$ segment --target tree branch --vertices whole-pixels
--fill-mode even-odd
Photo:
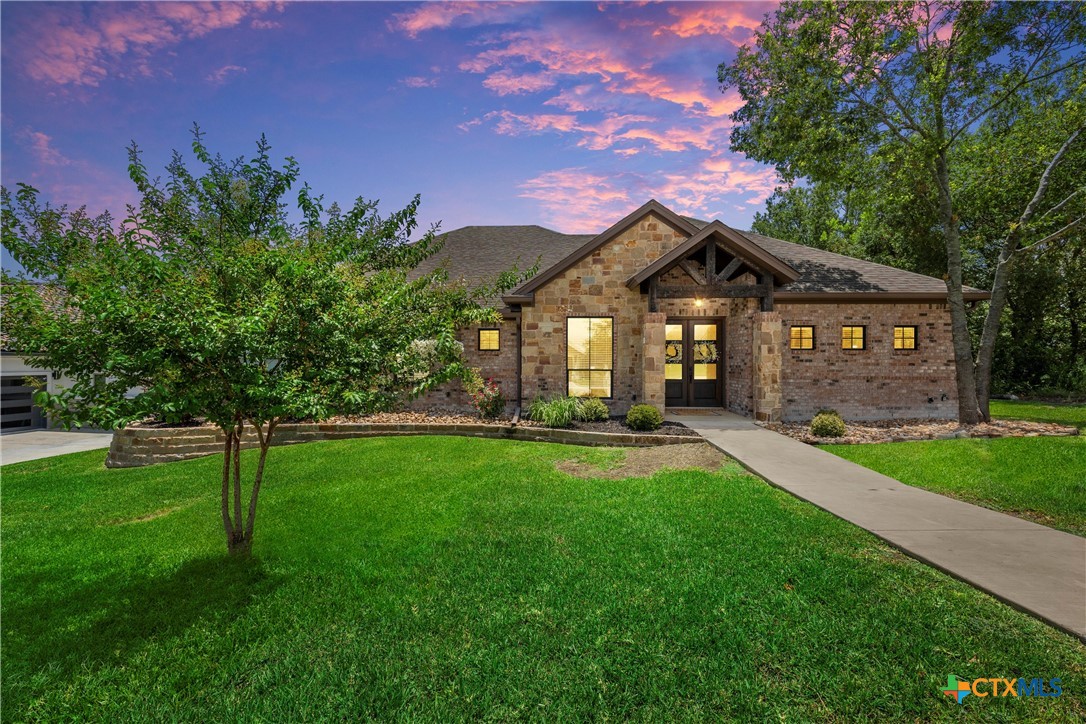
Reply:
[[[1023,247],[1016,248],[1015,253],[1021,253],[1050,242],[1058,240],[1082,224],[1083,221],[1086,221],[1086,215],[1069,223],[1059,230],[1045,237],[1038,241]]]

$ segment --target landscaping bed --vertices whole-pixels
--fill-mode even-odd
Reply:
[[[898,420],[862,422],[846,422],[846,434],[840,437],[819,437],[811,434],[807,423],[757,423],[768,429],[809,444],[859,444],[971,438],[1038,437],[1043,436],[1073,436],[1078,434],[1078,427],[1057,423],[1021,420],[997,420],[976,425],[963,425],[954,420],[926,419],[902,419]]]
[[[698,433],[681,423],[668,421],[663,422],[658,429],[651,431],[642,431],[634,430],[620,420],[612,418],[606,421],[596,422],[574,421],[567,429],[571,430],[617,434],[659,435],[684,436],[698,437]],[[522,419],[518,424],[525,427],[546,428],[543,424],[535,421]]]

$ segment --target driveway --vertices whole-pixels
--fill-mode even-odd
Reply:
[[[674,414],[670,409],[667,418],[690,426],[714,446],[772,484],[874,534],[908,554],[953,575],[1086,641],[1086,539],[910,486],[819,449],[754,425],[751,421],[728,412]]]
[[[25,432],[6,434],[0,437],[0,464],[8,464],[22,462],[77,452],[108,448],[112,439],[112,432],[88,431],[67,432],[56,430],[34,430]]]

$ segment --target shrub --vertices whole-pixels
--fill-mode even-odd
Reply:
[[[529,413],[532,420],[540,422],[547,427],[556,428],[568,428],[578,416],[581,401],[573,397],[559,397],[548,401],[537,398],[530,404]]]
[[[632,406],[626,415],[626,423],[631,429],[642,431],[650,431],[658,429],[662,424],[663,420],[663,416],[655,407],[645,404],[641,404]]]
[[[581,398],[578,413],[578,419],[588,422],[600,422],[608,420],[610,416],[610,411],[606,404],[597,398]]]
[[[840,437],[844,435],[846,431],[846,425],[838,413],[831,410],[819,412],[814,418],[810,425],[810,432],[813,436],[820,437]]]

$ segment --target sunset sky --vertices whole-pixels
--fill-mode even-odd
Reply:
[[[719,92],[716,65],[731,58],[773,5],[765,3],[266,3],[4,3],[2,9],[2,176],[5,187],[31,182],[51,201],[120,212],[135,196],[126,175],[125,145],[135,139],[152,170],[162,169],[172,149],[187,150],[191,123],[199,121],[213,150],[232,156],[251,152],[256,137],[265,132],[276,156],[295,155],[305,179],[328,199],[379,198],[388,212],[421,192],[423,222],[440,221],[445,231],[469,224],[539,224],[568,232],[597,232],[652,196],[679,212],[718,219],[745,229],[776,183],[772,171],[728,151],[729,114],[738,106],[736,94]]]

